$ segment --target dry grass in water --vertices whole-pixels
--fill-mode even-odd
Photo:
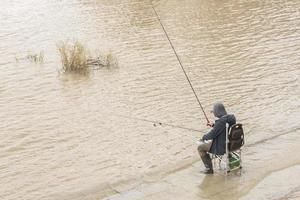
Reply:
[[[57,46],[61,57],[62,67],[63,72],[67,72],[84,73],[88,73],[89,71],[89,67],[87,63],[87,55],[85,47],[80,43],[77,41],[72,45],[71,45],[66,42],[62,42],[59,44]]]
[[[117,67],[118,65],[117,59],[113,56],[113,55],[110,51],[107,53],[99,53],[96,59],[91,59],[93,58],[88,59],[88,65],[94,67],[106,67],[108,68],[113,67]]]
[[[36,63],[43,63],[44,61],[44,54],[42,51],[38,54],[27,53],[29,54],[25,57],[30,61]],[[16,57],[17,58],[15,58],[18,63],[19,59]]]
[[[62,67],[62,71],[65,72],[86,73],[88,73],[91,67],[95,70],[95,67],[101,68],[104,67],[108,67],[117,66],[117,61],[115,57],[113,56],[111,52],[110,52],[106,54],[100,54],[95,58],[93,58],[87,54],[88,50],[79,42],[77,41],[73,43],[75,44],[68,44],[68,42],[62,42],[58,45],[58,49],[61,57]]]

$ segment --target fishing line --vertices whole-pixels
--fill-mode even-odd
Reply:
[[[141,121],[148,122],[152,123],[155,127],[159,125],[162,126],[168,126],[170,127],[182,129],[196,132],[200,132],[204,133],[204,131],[199,130],[191,128],[189,128],[181,126],[175,125],[168,123],[157,121],[145,119],[134,117],[124,116],[126,115],[113,114],[116,116],[129,119],[137,120]]]
[[[177,59],[180,65],[182,70],[183,70],[185,76],[188,81],[189,84],[198,102],[198,104],[199,104],[202,111],[207,121],[207,123],[210,123],[208,118],[200,101],[196,93],[188,76],[186,72],[178,55],[168,35],[168,34],[161,21],[158,14],[155,9],[152,3],[151,1],[151,3],[152,7],[162,28],[170,44],[171,48],[172,48]]]

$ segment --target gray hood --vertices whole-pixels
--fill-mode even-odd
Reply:
[[[227,115],[226,109],[225,108],[223,104],[221,103],[215,103],[213,107],[213,110],[212,110],[215,116],[216,117],[221,118],[223,116]]]
[[[226,115],[225,115],[220,118],[220,120],[230,124],[231,125],[235,124],[236,123],[236,119],[234,115],[230,114]]]

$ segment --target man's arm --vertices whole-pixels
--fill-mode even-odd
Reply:
[[[216,122],[212,129],[206,134],[202,137],[202,140],[212,140],[219,136],[221,134],[222,130],[222,123],[220,121],[216,121]]]

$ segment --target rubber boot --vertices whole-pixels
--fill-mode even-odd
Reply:
[[[201,157],[202,160],[206,168],[207,169],[202,172],[205,174],[213,174],[213,170],[212,161],[209,155],[210,154],[205,153],[207,154],[205,154],[202,156]]]

